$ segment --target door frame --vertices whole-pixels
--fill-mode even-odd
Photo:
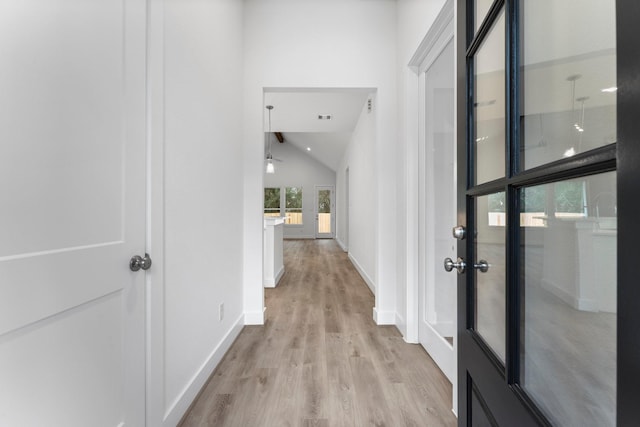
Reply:
[[[153,255],[154,266],[146,275],[147,308],[146,329],[146,426],[166,426],[166,417],[173,414],[165,414],[164,306],[165,264],[164,237],[164,124],[164,0],[147,0],[147,92],[146,96],[147,114],[147,205],[146,246]],[[176,424],[182,415],[174,416]]]
[[[616,425],[634,425],[640,417],[640,407],[637,403],[640,396],[640,337],[637,333],[637,326],[640,322],[640,289],[637,285],[638,274],[634,267],[637,244],[640,238],[640,226],[636,213],[640,206],[640,172],[637,167],[640,157],[640,122],[636,119],[640,108],[640,86],[637,82],[637,76],[640,72],[640,59],[637,55],[640,43],[636,33],[636,18],[640,13],[640,4],[632,0],[618,0],[616,4],[617,92],[617,143],[615,147],[607,146],[571,160],[571,164],[557,165],[553,171],[546,167],[544,173],[560,178],[571,168],[581,167],[594,172],[606,169],[605,164],[617,171],[618,230],[625,230],[617,235],[617,301],[617,394]],[[507,286],[507,314],[511,321],[507,323],[507,355],[506,372],[485,356],[480,346],[474,344],[474,338],[466,327],[467,317],[471,312],[466,290],[472,286],[472,274],[462,274],[458,282],[458,303],[459,365],[459,426],[470,425],[471,393],[466,389],[470,377],[465,369],[466,364],[483,359],[473,375],[485,383],[485,396],[489,389],[489,398],[479,404],[490,407],[497,400],[508,406],[504,418],[491,420],[496,424],[547,425],[547,420],[525,395],[516,380],[518,345],[518,291]],[[468,218],[467,197],[467,163],[469,156],[466,149],[467,125],[471,119],[468,94],[467,55],[468,32],[467,11],[471,11],[472,1],[457,0],[457,74],[458,158],[459,173],[458,210],[458,223],[464,225],[472,224],[473,218]],[[467,245],[458,245],[458,255],[469,262],[472,239],[468,239]],[[506,51],[506,78],[520,66]],[[518,6],[516,1],[496,0],[492,9]],[[515,13],[507,10],[506,19],[513,26]],[[512,272],[506,277],[517,282],[518,271]],[[506,93],[508,100],[517,96],[517,89]],[[514,257],[515,250],[508,250],[507,259]],[[508,129],[507,138],[511,137],[512,129]],[[507,239],[514,236],[508,232]]]
[[[407,93],[411,106],[411,110],[416,118],[409,128],[406,158],[407,170],[407,223],[408,227],[407,242],[407,319],[405,341],[412,343],[420,343],[420,305],[421,288],[425,283],[423,261],[425,240],[424,215],[426,207],[424,197],[425,167],[426,123],[425,114],[426,106],[425,81],[425,73],[449,44],[453,42],[454,54],[454,79],[457,59],[455,35],[455,0],[447,0],[409,62],[408,67],[412,71],[407,78],[413,89]],[[457,384],[457,337],[454,336],[453,367],[452,387],[452,411],[457,414],[458,399]],[[453,140],[456,141],[458,132],[456,108],[457,86],[454,81],[454,131]],[[440,361],[444,355],[431,355]],[[445,359],[440,362],[446,363]]]
[[[350,198],[349,175],[350,171],[348,166],[345,170],[345,183],[344,190],[345,188],[344,207],[344,240],[341,245],[344,251],[348,253],[349,245],[349,212]]]
[[[331,185],[314,185],[314,211],[315,209],[314,237],[317,239],[324,239],[326,238],[331,239],[335,237],[336,233],[335,225],[336,223],[335,198],[335,186]],[[330,219],[331,231],[330,233],[321,233],[318,231],[319,219],[318,192],[323,189],[326,190],[326,189],[330,190],[330,201],[331,215]]]

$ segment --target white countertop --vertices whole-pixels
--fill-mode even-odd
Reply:
[[[275,226],[280,224],[284,224],[285,220],[285,217],[264,217],[264,226]]]

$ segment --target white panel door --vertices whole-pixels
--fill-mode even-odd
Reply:
[[[0,249],[0,426],[91,426],[144,425],[144,272],[131,272],[127,263],[133,254],[145,255],[145,1],[141,0],[3,0],[0,4]]]
[[[454,341],[456,334],[456,277],[446,272],[441,263],[445,257],[455,258],[456,246],[451,234],[456,218],[455,140],[454,135],[454,59],[453,40],[452,38],[437,51],[432,52],[432,59],[421,78],[421,83],[424,102],[424,137],[421,142],[420,159],[420,221],[421,231],[419,245],[420,256],[419,279],[419,341],[452,383],[455,383],[455,360]]]

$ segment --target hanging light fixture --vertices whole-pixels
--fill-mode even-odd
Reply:
[[[271,111],[274,107],[271,105],[267,105],[269,121],[269,131],[267,135],[267,144],[268,150],[267,148],[266,163],[266,174],[275,174],[275,168],[273,162],[273,158],[271,152]]]
[[[275,172],[275,170],[274,165],[272,160],[271,155],[267,155],[266,173],[270,174],[274,174]]]
[[[576,81],[582,77],[580,74],[575,74],[567,77],[567,81],[571,82],[572,86],[572,93],[571,97],[572,103],[572,119],[575,119],[573,126],[578,132],[580,127],[579,123],[579,119],[576,115],[575,103],[576,99]]]
[[[571,157],[575,155],[580,149],[582,138],[584,113],[584,101],[587,98],[580,98],[576,99],[576,81],[582,77],[580,74],[575,74],[567,77],[566,80],[570,82],[572,86],[571,103],[572,103],[571,114],[572,119],[574,122],[573,127],[576,131],[578,136],[577,137],[579,141],[578,144],[578,149],[577,151],[573,145],[568,149],[564,152],[563,157]],[[582,119],[576,115],[576,111],[575,104],[576,101],[582,101]]]

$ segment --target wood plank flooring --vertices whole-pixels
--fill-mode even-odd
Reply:
[[[295,427],[374,426],[455,426],[457,421],[451,410],[452,386],[421,346],[405,343],[397,329],[391,326],[376,326],[372,319],[373,296],[344,253],[333,240],[286,240],[285,245],[285,274],[277,288],[265,289],[266,325],[245,327],[220,364],[183,420],[181,426]]]

